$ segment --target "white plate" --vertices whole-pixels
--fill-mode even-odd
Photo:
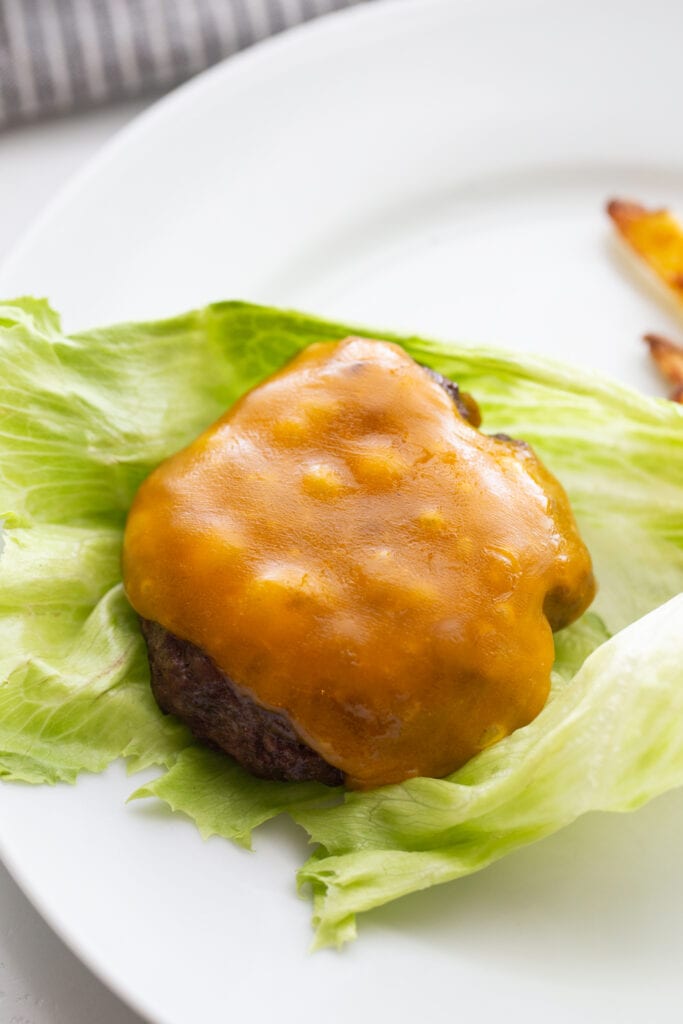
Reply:
[[[612,252],[602,206],[612,193],[683,206],[683,135],[680,130],[682,7],[677,0],[616,0],[405,2],[361,7],[277,39],[214,70],[158,105],[124,133],[80,176],[26,238],[0,276],[1,293],[47,293],[73,328],[132,317],[165,315],[216,298],[246,297],[378,325],[551,353],[658,391],[637,336],[645,329],[680,330]],[[673,1020],[681,1003],[683,794],[674,792],[633,816],[591,816],[564,832],[463,881],[403,900],[362,920],[360,941],[342,953],[307,954],[309,906],[295,897],[293,875],[306,853],[301,833],[281,821],[261,830],[253,856],[215,838],[204,845],[190,823],[151,806],[123,804],[134,784],[117,764],[103,776],[85,778],[74,788],[0,787],[2,856],[36,905],[82,958],[138,1009],[162,1024],[250,1017],[255,1020],[449,1021],[464,1015],[483,1021]]]

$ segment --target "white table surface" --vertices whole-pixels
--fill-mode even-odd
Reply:
[[[67,948],[37,913],[0,863],[0,1024],[141,1024],[142,1018],[130,1010],[97,979]],[[6,257],[23,232],[68,179],[121,127],[148,104],[144,101],[136,101],[102,111],[14,130],[0,135],[0,262]]]

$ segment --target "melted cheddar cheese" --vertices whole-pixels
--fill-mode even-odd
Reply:
[[[365,788],[420,775],[440,777],[535,717],[546,702],[553,656],[552,629],[571,622],[590,602],[595,593],[590,558],[580,538],[564,491],[526,445],[482,434],[463,417],[445,391],[398,346],[353,337],[340,342],[312,345],[291,363],[250,392],[193,443],[158,467],[140,488],[129,515],[123,548],[126,593],[137,612],[203,649],[226,674],[263,707],[285,711],[303,741],[344,772],[349,786]]]

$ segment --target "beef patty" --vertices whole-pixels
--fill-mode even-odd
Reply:
[[[208,655],[195,645],[178,637],[156,622],[141,618],[141,628],[147,646],[153,694],[162,712],[173,714],[185,722],[195,737],[229,754],[256,777],[282,781],[317,781],[329,786],[342,785],[345,776],[301,740],[285,712],[264,709],[227,675],[219,669]],[[456,383],[429,369],[428,373],[450,396],[461,415],[475,426],[480,424],[480,416],[476,402],[468,395],[462,395]]]

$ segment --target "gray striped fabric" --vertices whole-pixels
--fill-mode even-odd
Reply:
[[[0,0],[0,128],[149,92],[162,91],[224,57],[283,29],[326,13],[360,3],[364,0]]]

